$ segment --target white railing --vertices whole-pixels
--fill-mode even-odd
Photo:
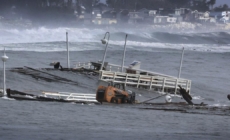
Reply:
[[[60,92],[42,92],[45,96],[49,96],[57,98],[62,99],[69,101],[74,101],[89,102],[99,102],[96,99],[96,94],[90,94],[80,93],[76,93]]]
[[[84,68],[93,69],[93,66],[91,62],[77,62],[79,63],[75,64],[75,68]],[[106,69],[108,71],[117,71],[115,72],[121,71],[121,66],[116,65],[112,64],[109,63]]]
[[[92,64],[91,62],[77,62],[79,63],[75,64],[75,68],[86,68],[91,69],[92,67],[91,68]]]
[[[174,78],[175,77],[167,77],[158,75],[154,76],[143,75],[137,74],[133,74],[117,72],[103,71],[101,71],[100,80],[102,80],[115,83],[123,83],[126,85],[124,86],[129,85],[136,86],[138,89],[141,85],[142,86],[149,88],[150,90],[152,89],[164,92],[168,90],[173,90],[176,95],[178,89],[179,89],[178,85],[180,85],[187,90],[190,90],[191,88],[191,82],[190,80]]]
[[[3,89],[0,89],[0,94],[4,94],[3,93]],[[1,96],[2,95],[0,95],[0,96]]]
[[[115,83],[123,83],[126,85],[132,85],[137,87],[138,88],[141,86],[149,87],[147,88],[151,89],[165,91],[169,90],[173,90],[175,94],[176,94],[179,88],[178,85],[180,85],[187,90],[191,91],[191,80],[184,79],[173,76],[163,74],[155,72],[143,70],[141,69],[132,69],[130,70],[135,71],[136,74],[125,73],[121,73],[121,67],[122,66],[109,63],[107,66],[105,71],[101,71],[100,80],[109,81],[111,81]],[[80,63],[75,67],[78,68],[83,67],[92,69],[93,67],[92,63],[91,62],[87,62],[85,63]],[[126,65],[125,69],[129,69]]]
[[[163,74],[155,72],[145,70],[139,69],[132,69],[130,70],[136,71],[137,74],[141,73],[145,73],[145,75],[156,76],[160,76],[167,77],[176,78],[178,77]],[[109,63],[108,64],[106,68],[106,71],[119,72],[121,72],[121,66],[119,65],[117,65]],[[75,68],[83,68],[81,67],[86,68],[93,69],[93,66],[91,62],[78,62],[80,63],[76,64]],[[129,69],[129,67],[125,66],[124,65],[124,69]]]

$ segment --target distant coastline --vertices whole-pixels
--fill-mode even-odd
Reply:
[[[106,25],[94,25],[72,24],[67,24],[59,25],[53,24],[53,26],[51,25],[45,25],[33,24],[27,21],[23,21],[17,20],[19,21],[9,22],[1,22],[0,20],[0,30],[3,29],[16,29],[21,30],[37,28],[43,27],[48,28],[85,28],[96,29],[113,30],[119,29],[119,30],[123,29],[127,30],[129,29],[145,31],[151,30],[159,32],[194,32],[192,31],[201,32],[205,32],[226,31],[230,31],[230,23],[224,24],[217,24],[219,23],[211,24],[204,24],[196,23],[184,22],[172,24],[159,25],[153,24],[155,25],[137,24],[132,24],[134,25],[126,24]]]

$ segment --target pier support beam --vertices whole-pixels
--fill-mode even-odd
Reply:
[[[179,69],[178,78],[180,78],[182,66],[184,53],[184,48],[183,46],[181,58],[180,68]]]
[[[6,87],[5,80],[6,82],[5,69],[5,62],[6,62],[8,58],[5,53],[5,46],[4,49],[4,55],[2,56],[3,66],[3,95],[6,96]]]
[[[67,54],[67,68],[69,69],[70,68],[69,55],[69,47],[68,36],[68,32],[66,32],[66,40]]]
[[[124,63],[125,59],[126,48],[127,36],[129,35],[126,34],[124,48],[123,56],[121,68],[121,72],[123,72]]]
[[[106,44],[106,45],[103,58],[102,63],[100,69],[101,70],[103,70],[105,58],[106,57],[107,49],[110,37],[110,33],[108,32],[106,32],[104,38],[101,40],[102,44]],[[109,39],[106,39],[106,35],[107,37]]]

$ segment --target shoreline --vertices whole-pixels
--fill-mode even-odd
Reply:
[[[48,29],[61,28],[84,28],[93,29],[122,30],[128,30],[130,29],[135,30],[148,31],[150,30],[158,32],[173,32],[177,31],[182,32],[180,31],[187,32],[192,32],[196,31],[201,32],[205,32],[210,31],[208,32],[223,31],[230,31],[230,23],[224,24],[212,23],[214,24],[206,24],[196,23],[184,22],[172,24],[151,24],[153,25],[147,24],[125,24],[105,25],[97,25],[91,24],[87,25],[81,24],[76,23],[76,24],[71,23],[64,25],[52,24],[51,26],[50,24],[44,25],[39,24],[27,23],[26,21],[20,20],[13,22],[2,22],[0,19],[0,30],[7,29],[18,29],[22,30],[29,29],[34,29],[43,27]]]

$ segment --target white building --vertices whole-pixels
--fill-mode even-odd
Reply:
[[[167,19],[167,23],[176,23],[177,22],[177,18],[175,17],[168,17]]]
[[[157,14],[157,10],[150,10],[149,12],[149,16],[152,17],[156,16]]]
[[[156,16],[154,19],[154,24],[166,24],[167,23],[167,19],[170,17],[166,16]]]

